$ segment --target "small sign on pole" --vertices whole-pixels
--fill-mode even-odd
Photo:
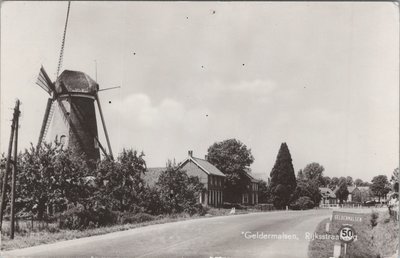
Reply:
[[[340,229],[338,233],[339,234],[339,238],[342,242],[346,244],[350,243],[354,241],[356,237],[356,233],[352,226],[350,225],[344,224]]]

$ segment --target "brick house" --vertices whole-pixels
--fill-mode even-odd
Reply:
[[[205,190],[198,198],[198,202],[206,206],[220,207],[223,203],[223,194],[225,175],[213,165],[204,159],[193,157],[193,151],[188,151],[188,157],[178,165],[178,169],[185,171],[189,176],[197,176],[202,184],[203,183]],[[144,176],[144,180],[148,186],[154,186],[158,179],[161,173],[167,169],[164,167],[159,167],[157,168],[148,168]]]
[[[223,194],[225,175],[213,165],[205,159],[197,158],[193,156],[193,151],[188,151],[188,158],[186,159],[178,165],[178,168],[184,170],[190,176],[197,176],[202,183],[203,183],[205,187],[205,191],[199,196],[199,203],[200,203],[206,206],[220,207],[223,203]]]

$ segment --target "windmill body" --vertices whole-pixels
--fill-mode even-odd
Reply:
[[[55,89],[57,101],[55,104],[53,119],[50,126],[50,140],[59,139],[61,143],[68,147],[73,148],[76,152],[85,154],[88,159],[99,159],[100,155],[99,146],[97,142],[98,135],[95,108],[96,95],[99,88],[98,84],[83,72],[64,70],[55,82]]]
[[[107,157],[108,155],[104,148],[98,140],[98,133],[95,106],[95,102],[97,102],[98,107],[105,131],[107,142],[112,159],[112,152],[105,126],[98,95],[99,87],[98,83],[82,72],[76,71],[64,70],[53,84],[49,78],[43,67],[42,67],[39,74],[37,84],[52,96],[48,101],[38,142],[39,148],[44,138],[51,142],[57,139],[66,147],[73,149],[75,153],[79,155],[84,154],[87,160],[96,160],[100,159],[100,148]],[[48,137],[46,137],[48,129],[50,131]]]

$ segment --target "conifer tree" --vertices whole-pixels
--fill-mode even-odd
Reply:
[[[278,209],[282,209],[289,205],[292,193],[293,193],[296,187],[296,179],[292,162],[292,159],[288,147],[286,143],[282,143],[279,151],[277,157],[275,164],[270,174],[271,178],[271,190],[272,198],[274,206]]]

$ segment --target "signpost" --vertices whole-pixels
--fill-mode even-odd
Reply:
[[[346,212],[334,211],[332,212],[331,221],[332,229],[336,227],[333,226],[336,225],[340,227],[338,233],[339,238],[340,242],[336,242],[334,248],[334,257],[339,257],[341,252],[341,247],[343,243],[343,249],[344,257],[346,257],[347,251],[347,245],[358,239],[357,238],[357,234],[353,226],[356,226],[362,224],[364,219],[363,215],[358,213]]]
[[[335,242],[334,246],[333,257],[334,258],[339,258],[341,253],[341,243],[339,242]]]
[[[347,244],[349,244],[355,240],[356,238],[356,233],[352,226],[347,224],[345,224],[340,228],[339,233],[338,231],[340,241],[344,243],[344,257],[346,257],[347,251]]]
[[[334,223],[341,225],[339,230],[338,233],[339,239],[344,245],[343,252],[344,250],[344,257],[346,257],[347,251],[347,245],[351,243],[355,240],[357,239],[357,235],[353,225],[361,224],[363,221],[363,217],[362,215],[357,213],[343,212],[333,211],[331,219],[333,224]],[[335,245],[335,249],[336,253],[340,251],[339,247]]]

